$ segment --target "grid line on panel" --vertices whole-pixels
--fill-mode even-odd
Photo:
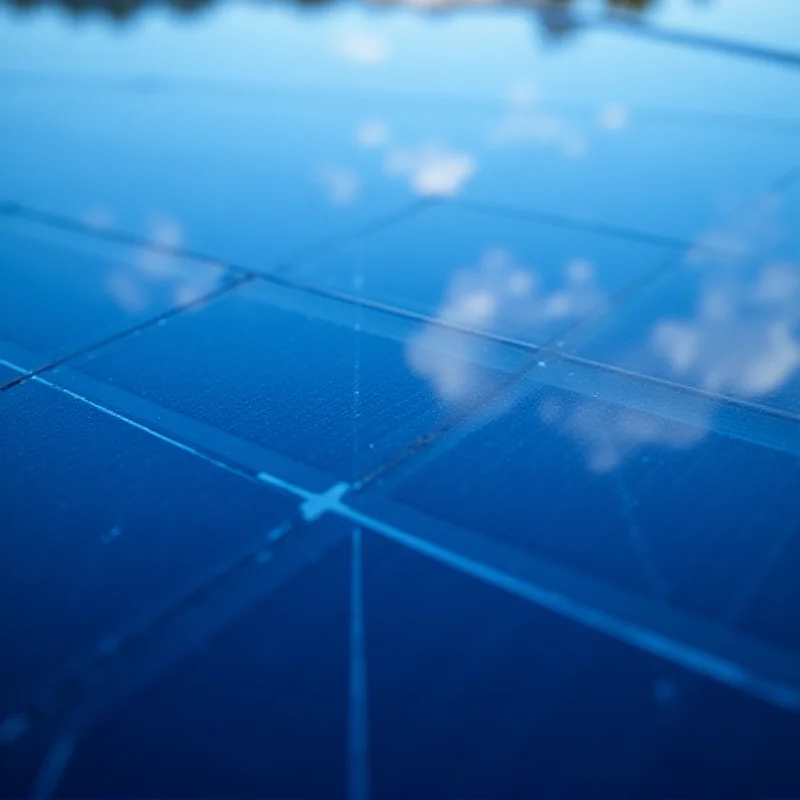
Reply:
[[[628,284],[540,345],[533,345],[484,332],[461,328],[434,318],[425,318],[426,323],[448,327],[530,351],[535,356],[528,365],[513,374],[479,405],[466,409],[456,418],[425,433],[373,469],[360,483],[365,486],[407,460],[475,417],[485,412],[487,406],[501,406],[512,388],[535,370],[543,357],[587,367],[621,377],[670,389],[767,416],[800,423],[800,414],[766,407],[759,404],[660,378],[561,352],[558,346],[558,342],[602,317],[610,315],[634,297],[681,268],[686,254],[698,246],[683,240],[662,237],[591,223],[595,232],[624,237],[645,237],[639,240],[674,248],[675,255],[639,279]],[[527,212],[509,207],[458,200],[448,202],[467,208],[481,209],[488,213],[497,213],[569,227],[582,224],[568,218]],[[788,189],[800,176],[800,164],[775,182],[772,190],[780,193]],[[703,244],[703,248],[710,252],[721,252],[716,248]]]
[[[187,303],[177,305],[143,322],[52,360],[33,370],[19,370],[22,374],[0,385],[0,392],[11,388],[30,378],[46,373],[75,359],[170,319],[186,311],[200,306],[246,284],[259,277],[269,281],[270,274],[233,264],[224,259],[199,253],[193,250],[161,244],[140,236],[116,229],[98,229],[78,220],[11,202],[0,204],[0,215],[23,218],[46,227],[126,246],[138,247],[160,253],[205,263],[217,264],[234,277],[222,286]],[[417,201],[391,214],[385,215],[358,229],[308,246],[304,253],[306,258],[318,250],[345,244],[376,232],[422,210],[429,205],[429,201]],[[287,282],[276,276],[274,281],[289,288],[297,288],[293,282]],[[293,262],[289,261],[276,267],[278,271]]]
[[[362,479],[361,484],[365,486],[429,447],[455,430],[484,413],[491,407],[501,407],[515,388],[540,366],[542,354],[560,360],[566,360],[558,350],[558,343],[600,317],[611,313],[632,297],[679,267],[681,262],[679,258],[670,257],[663,263],[638,280],[628,284],[598,304],[576,320],[553,334],[541,345],[528,345],[527,350],[532,354],[526,366],[508,375],[490,394],[478,402],[464,408],[458,415],[423,434],[394,453]]]
[[[121,414],[79,393],[50,381],[37,374],[24,373],[22,377],[25,381],[29,379],[62,393],[99,411],[119,421],[208,462],[227,471],[250,480],[255,480],[255,476],[224,461],[207,454],[190,445],[163,434],[143,424]],[[24,372],[21,368],[1,359],[0,362],[19,372]]]
[[[638,292],[680,267],[680,260],[671,258],[639,280],[624,286],[608,300],[551,337],[546,343],[539,345],[453,323],[422,313],[378,301],[370,300],[345,292],[330,289],[277,274],[259,274],[248,271],[240,281],[196,301],[202,303],[254,278],[297,291],[339,301],[425,324],[438,326],[519,349],[531,353],[532,361],[527,367],[511,376],[497,391],[496,398],[501,401],[507,389],[530,373],[539,364],[533,357],[553,359],[676,391],[684,392],[730,406],[781,419],[800,422],[800,415],[762,406],[758,404],[636,372],[578,356],[563,353],[554,345],[563,337],[592,322],[598,315],[610,313]],[[14,379],[2,389],[15,385],[31,375],[38,375],[81,355],[176,314],[184,309],[172,309],[159,317],[83,350],[68,355],[33,372]],[[439,438],[443,431],[432,430],[374,469],[364,480],[369,481],[402,462],[407,454],[417,452]],[[79,222],[53,215],[36,216],[40,212],[32,212],[39,222],[46,225],[64,226],[93,236],[98,233]],[[392,224],[407,214],[419,211],[426,205],[415,204],[377,225]],[[585,222],[553,217],[549,223],[582,228]],[[447,425],[447,431],[469,419],[473,412],[466,410],[462,417]],[[503,211],[536,220],[536,215],[509,209]],[[122,232],[120,240],[129,243],[138,239]],[[496,207],[481,206],[486,214],[496,213]],[[458,202],[453,205],[473,206],[475,204]],[[678,239],[671,243],[676,248]]]
[[[492,395],[484,399],[481,403],[465,409],[463,413],[450,421],[428,431],[389,456],[365,475],[354,487],[354,491],[362,491],[388,473],[415,458],[435,444],[462,429],[471,422],[478,423],[478,429],[493,419],[492,408],[501,409],[506,405],[519,399],[514,390],[524,391],[524,381],[547,359],[594,370],[629,380],[710,401],[716,404],[766,417],[785,421],[797,425],[800,436],[800,413],[794,413],[711,392],[599,362],[562,353],[550,347],[541,347],[534,350],[540,360],[533,360],[527,367],[508,376]],[[476,431],[473,426],[469,433]]]
[[[9,200],[0,203],[0,215],[12,218],[16,217],[54,229],[120,245],[145,249],[156,253],[178,257],[201,262],[221,265],[232,271],[251,272],[229,263],[224,259],[183,247],[166,244],[121,229],[101,227],[64,215],[47,211]]]
[[[583,219],[537,209],[529,209],[507,204],[468,198],[447,199],[446,204],[490,215],[532,222],[569,230],[578,230],[623,240],[683,250],[693,245],[690,241],[676,237],[601,222],[597,220]]]
[[[348,727],[348,739],[347,794],[348,800],[370,800],[370,737],[368,695],[368,672],[365,641],[362,531],[359,526],[353,526],[351,541],[350,610],[350,629]]]
[[[242,275],[240,282],[227,285],[185,307],[173,309],[154,319],[100,343],[52,362],[32,372],[26,373],[0,388],[5,389],[33,375],[41,374],[65,363],[89,350],[93,350],[161,320],[177,314],[185,308],[205,302],[254,278],[297,291],[372,309],[378,312],[425,324],[433,325],[529,352],[534,355],[580,366],[690,394],[734,407],[739,407],[754,413],[800,422],[800,415],[683,384],[575,355],[564,353],[552,346],[562,337],[593,320],[598,313],[607,313],[617,307],[631,296],[680,266],[678,261],[668,260],[638,281],[621,288],[606,304],[592,310],[541,345],[443,320],[427,314],[316,285],[279,274],[263,274],[237,268]],[[43,224],[58,227],[63,224],[71,230],[90,235],[106,235],[68,218],[47,214],[36,220]],[[140,243],[137,237],[122,233],[120,241]],[[563,223],[570,226],[582,227],[584,223],[564,218]],[[404,212],[413,214],[424,206],[415,205]],[[508,209],[512,213],[528,217],[530,213]],[[178,255],[193,257],[186,251],[169,251]],[[800,178],[800,166],[789,174]],[[533,364],[518,377],[531,371]],[[486,213],[495,212],[487,207]]]
[[[230,585],[238,581],[244,566],[258,559],[263,550],[292,533],[290,540],[297,543],[297,533],[324,514],[331,513],[359,527],[364,527],[462,571],[477,579],[513,593],[646,651],[675,662],[697,673],[750,693],[779,706],[793,710],[800,708],[800,698],[794,689],[752,673],[711,653],[703,652],[651,630],[615,618],[602,610],[572,600],[567,596],[555,596],[551,591],[439,546],[354,509],[343,502],[347,492],[359,489],[358,485],[338,484],[321,493],[315,493],[266,473],[255,476],[241,473],[245,478],[256,479],[294,495],[302,501],[297,515],[264,535],[266,543],[255,544],[194,590],[146,623],[145,628],[148,633],[180,615],[198,597],[202,597],[221,582]],[[359,722],[354,731],[352,758],[354,787],[360,797],[368,790],[368,776],[360,772],[361,756],[368,744],[368,731]],[[361,671],[353,674],[356,706],[362,723],[366,713],[358,697],[366,682],[365,664],[360,664]],[[118,415],[75,393],[69,393],[75,398],[107,412],[177,447],[185,446]],[[55,743],[53,772],[48,768],[40,778],[49,785],[48,775],[59,775],[61,746],[70,741],[68,734],[64,741]],[[127,641],[136,640],[141,632],[138,627],[115,643],[114,654],[124,658]],[[352,633],[356,656],[362,645],[357,624]],[[89,655],[88,667],[97,663],[108,654],[98,651]],[[42,378],[33,379],[65,392]],[[356,595],[353,599],[360,605],[361,599]]]
[[[332,235],[312,242],[298,250],[289,257],[276,264],[273,269],[259,274],[266,278],[283,273],[292,267],[299,261],[307,259],[333,248],[342,247],[359,241],[364,238],[393,226],[423,211],[438,201],[428,198],[422,198],[411,202],[390,213],[381,216],[351,231]]]
[[[561,338],[590,323],[600,314],[609,313],[638,292],[680,267],[679,255],[636,281],[622,288],[609,299],[540,345],[451,322],[423,313],[295,279],[281,274],[243,272],[242,284],[252,279],[297,291],[370,309],[385,314],[462,333],[530,353],[531,361],[527,367],[510,378],[498,391],[498,398],[517,381],[522,379],[536,367],[539,359],[549,359],[590,369],[710,400],[734,408],[741,408],[753,413],[800,423],[800,415],[645,374],[575,355],[564,353],[554,346]],[[363,477],[370,481],[403,461],[407,452],[416,452],[439,437],[434,429]],[[96,231],[68,218],[47,215],[37,220],[43,224],[60,226],[62,222],[72,230],[96,236]],[[82,350],[50,363],[33,372],[22,375],[0,389],[8,388],[33,375],[39,375],[86,352]],[[87,349],[92,350],[178,313],[183,309],[174,309],[161,316]],[[470,411],[466,410],[463,416],[449,425],[448,430],[470,418]],[[415,213],[425,207],[416,205],[406,209],[404,213]],[[200,304],[217,295],[213,293],[195,302]],[[221,294],[240,284],[221,288],[217,294]],[[564,220],[565,224],[581,226],[582,222]],[[518,212],[527,218],[528,212]],[[139,241],[133,236],[129,241]]]
[[[38,681],[20,701],[20,708],[0,722],[0,750],[11,747],[41,725],[43,719],[67,711],[67,718],[60,720],[36,779],[34,796],[47,796],[57,788],[60,777],[67,765],[83,724],[90,721],[95,710],[88,693],[102,677],[110,657],[116,660],[124,674],[131,649],[153,639],[159,632],[176,623],[213,592],[228,587],[231,592],[241,583],[248,569],[256,569],[286,552],[284,543],[296,541],[292,534],[307,528],[306,504],[317,496],[297,486],[277,479],[265,481],[264,475],[256,476],[150,428],[73,391],[38,376],[25,376],[37,383],[46,386],[163,442],[253,483],[266,483],[303,501],[294,513],[239,548],[223,561],[219,562],[194,586],[148,616],[125,626]],[[77,706],[65,708],[60,698],[72,697],[77,689]],[[195,645],[174,642],[180,653]],[[300,549],[304,553],[308,548],[301,542]],[[103,704],[103,698],[93,700]]]
[[[208,594],[215,587],[235,581],[237,575],[254,562],[265,563],[271,560],[277,548],[296,531],[305,527],[308,521],[315,519],[304,512],[309,502],[313,502],[318,496],[299,487],[276,478],[267,480],[265,475],[256,476],[156,431],[99,404],[77,393],[37,376],[30,379],[60,392],[150,436],[250,482],[267,484],[302,501],[293,515],[263,532],[263,536],[254,539],[215,567],[200,583],[148,617],[133,624],[128,628],[101,642],[49,677],[46,682],[50,687],[59,687],[77,675],[91,675],[95,666],[108,658],[109,654],[124,656],[127,644],[141,639],[143,635],[149,636]],[[7,744],[17,737],[0,740],[0,746]],[[17,733],[26,733],[23,725]]]
[[[684,393],[755,413],[787,420],[800,422],[800,415],[704,389],[634,371],[611,364],[564,352],[553,345],[559,339],[592,322],[596,314],[606,309],[605,305],[592,309],[584,316],[553,336],[547,343],[539,345],[504,335],[463,325],[424,313],[290,278],[276,275],[263,276],[259,275],[257,280],[274,284],[296,291],[365,308],[384,314],[427,325],[435,326],[468,336],[526,352],[541,359],[554,359],[564,363],[586,368]],[[656,269],[653,274],[642,279],[644,286],[629,284],[617,293],[618,303],[627,300],[629,295],[644,287],[652,281],[657,281],[675,267],[668,262],[665,266]]]
[[[252,473],[161,433],[76,392],[38,376],[28,376],[32,380],[67,396],[163,442],[248,481],[269,486],[298,500],[299,504],[295,514],[269,530],[265,530],[263,540],[256,541],[223,565],[200,586],[195,588],[148,620],[114,642],[113,652],[119,652],[127,640],[138,636],[139,627],[149,632],[158,624],[180,612],[181,608],[192,604],[195,598],[206,594],[212,586],[231,579],[245,565],[251,563],[253,559],[268,560],[270,551],[291,534],[311,524],[321,517],[337,508],[342,497],[353,488],[351,484],[344,483],[336,484],[325,491],[318,493],[266,472]],[[108,647],[106,642],[98,651],[89,654],[88,663],[97,658],[106,658]]]
[[[488,584],[518,596],[530,602],[639,649],[676,664],[688,670],[754,696],[771,704],[795,713],[800,713],[800,687],[752,671],[725,657],[687,643],[638,623],[623,619],[601,608],[540,585],[525,578],[458,552],[359,511],[340,502],[332,511],[353,523]]]
[[[306,258],[332,247],[342,246],[391,226],[436,202],[429,199],[418,199],[355,228],[312,241],[288,257],[277,262],[271,267],[246,266],[235,263],[223,256],[216,256],[180,246],[165,245],[143,236],[115,228],[100,228],[65,215],[44,210],[13,201],[0,201],[0,216],[15,217],[51,228],[121,245],[136,247],[190,260],[219,265],[234,273],[268,276],[287,268],[300,258]]]
[[[87,354],[140,332],[156,326],[189,310],[200,307],[211,300],[218,298],[253,281],[255,276],[251,274],[241,274],[218,288],[188,302],[174,306],[164,312],[131,327],[126,328],[111,335],[52,360],[35,369],[26,371],[0,386],[0,392],[10,389],[29,379],[34,378]]]
[[[647,22],[638,18],[634,20],[623,15],[611,13],[596,22],[597,26],[615,32],[680,46],[699,51],[707,51],[724,56],[764,62],[792,69],[800,69],[800,53],[751,43],[744,41],[665,27]]]
[[[432,206],[441,205],[470,209],[487,215],[512,217],[570,230],[577,230],[621,239],[677,249],[685,249],[693,244],[689,241],[656,233],[604,223],[600,221],[475,199],[422,198],[415,200],[391,213],[386,214],[351,231],[333,235],[309,244],[299,252],[275,265],[271,270],[259,269],[252,265],[245,266],[232,263],[223,257],[199,252],[188,248],[165,245],[120,229],[102,229],[65,215],[51,212],[12,201],[0,202],[0,215],[11,217],[15,216],[52,228],[124,245],[140,247],[192,260],[222,264],[230,269],[269,276],[293,266],[298,260],[307,258],[330,247],[340,246],[373,234],[423,210]]]
[[[45,752],[34,781],[34,797],[46,797],[55,792],[83,733],[94,723],[108,715],[143,688],[155,682],[174,665],[209,641],[227,626],[264,602],[290,581],[348,541],[342,531],[333,535],[319,535],[311,540],[296,536],[280,537],[281,549],[263,548],[245,553],[227,569],[203,583],[158,614],[141,621],[113,642],[113,648],[93,652],[52,678],[49,684],[38,687],[25,712],[13,715],[26,723],[17,740],[0,743],[0,756],[4,745],[31,746],[31,740],[23,738],[31,731],[36,741],[45,743]],[[295,526],[295,533],[308,530],[307,522],[297,517],[272,531],[288,533],[290,524]]]
[[[653,376],[610,364],[571,354],[563,353],[555,349],[543,347],[539,349],[539,354],[569,364],[617,376],[621,378],[655,386],[683,394],[687,394],[719,404],[767,417],[793,422],[800,424],[800,413],[795,413],[730,396],[663,378]]]

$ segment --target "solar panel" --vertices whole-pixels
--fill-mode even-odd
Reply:
[[[50,14],[0,14],[0,186],[0,646],[0,794],[11,796],[314,797],[717,796],[796,796],[800,787],[800,627],[797,570],[800,553],[800,279],[797,63],[786,34],[798,27],[795,10],[753,10],[716,1],[701,11],[670,2],[621,11],[619,3],[454,10],[436,21],[416,8],[332,7],[325,13],[222,3],[191,19],[143,5],[75,7],[82,24]]]

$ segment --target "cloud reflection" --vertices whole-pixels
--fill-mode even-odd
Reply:
[[[690,426],[639,410],[593,400],[583,401],[577,404],[557,400],[552,394],[542,402],[539,410],[541,422],[558,427],[582,446],[588,470],[599,474],[611,472],[647,445],[686,450],[701,441],[707,433],[706,427]]]
[[[647,375],[737,398],[758,401],[773,395],[800,375],[800,263],[779,249],[789,230],[780,224],[778,199],[768,195],[732,217],[729,223],[705,232],[689,251],[683,265],[663,283],[611,314],[606,325],[619,345],[603,359]],[[605,302],[592,261],[578,257],[564,263],[557,275],[522,264],[509,251],[501,248],[485,251],[476,265],[454,273],[437,314],[439,323],[426,326],[406,346],[409,367],[428,380],[444,401],[460,405],[473,397],[485,372],[477,366],[483,342],[477,337],[461,336],[454,328],[491,332],[535,343],[546,341]],[[713,427],[713,406],[692,409],[692,425],[600,399],[552,394],[540,404],[541,423],[556,426],[583,448],[587,468],[596,473],[610,472],[647,447],[683,449],[699,444]],[[643,314],[650,319],[643,326],[635,321]]]
[[[800,374],[800,261],[775,256],[789,231],[780,224],[780,201],[769,194],[733,215],[728,223],[701,234],[678,274],[673,276],[674,286],[683,288],[683,293],[672,294],[667,286],[658,286],[649,303],[668,306],[663,313],[655,313],[643,336],[632,330],[619,352],[606,359],[633,370],[711,392],[757,402],[779,391]],[[691,447],[701,441],[713,426],[712,411],[703,412],[690,427],[651,414],[588,400],[575,409],[543,407],[541,419],[556,424],[584,445],[589,469],[599,472],[611,471],[645,445],[675,448]],[[675,305],[689,309],[680,314]]]
[[[651,353],[676,380],[713,392],[749,399],[770,395],[782,387],[800,369],[800,263],[768,260],[752,269],[732,263],[729,268],[711,267],[701,276],[692,316],[667,316],[655,322],[650,331],[649,342]]]
[[[509,100],[505,117],[489,129],[488,140],[493,147],[504,147],[527,142],[556,149],[568,158],[575,159],[583,157],[588,153],[589,145],[588,138],[571,123],[562,117],[540,106],[538,89],[532,84],[522,83],[513,85],[509,93]]]
[[[435,315],[442,324],[428,324],[407,345],[407,360],[412,369],[430,381],[441,397],[449,402],[459,402],[471,396],[476,378],[472,365],[472,351],[481,347],[480,339],[467,338],[453,332],[453,326],[525,338],[530,341],[543,341],[552,332],[583,316],[602,302],[604,294],[598,283],[594,263],[584,258],[576,257],[563,264],[556,288],[546,289],[545,279],[550,278],[521,263],[508,250],[497,248],[485,251],[476,266],[461,270],[453,276],[444,301]]]
[[[130,262],[114,267],[107,275],[106,288],[110,295],[121,308],[132,314],[141,313],[153,309],[194,303],[219,286],[223,273],[221,265],[206,261],[190,260],[169,251],[178,249],[183,245],[184,235],[181,226],[172,220],[165,218],[155,218],[149,222],[148,240],[156,247],[141,247],[132,249],[133,256]]]
[[[415,148],[395,148],[388,152],[384,164],[386,173],[392,177],[399,177],[407,179],[410,187],[415,194],[426,197],[447,197],[457,195],[477,170],[477,162],[470,153],[456,151],[437,143],[431,143]]]

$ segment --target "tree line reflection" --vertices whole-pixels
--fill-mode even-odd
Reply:
[[[122,21],[129,19],[138,12],[150,6],[165,6],[182,13],[192,13],[215,5],[218,0],[2,0],[8,6],[23,10],[49,6],[60,7],[77,16],[98,13]],[[546,3],[539,0],[529,0],[518,5],[529,5],[536,14],[545,33],[554,37],[560,37],[578,27],[572,11],[574,5],[573,0],[550,0]],[[405,5],[432,10],[446,10],[464,5],[475,6],[481,2],[458,0],[373,0],[370,4],[378,6],[393,5]],[[609,11],[643,12],[657,4],[657,0],[605,0],[605,5]],[[338,0],[292,0],[292,4],[304,7],[331,6]],[[695,0],[699,3],[706,0]]]

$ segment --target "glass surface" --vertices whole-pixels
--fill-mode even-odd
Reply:
[[[0,121],[12,145],[3,153],[4,195],[19,203],[113,229],[121,228],[155,241],[166,232],[180,245],[217,258],[261,269],[272,269],[295,252],[328,237],[341,235],[405,206],[412,198],[403,181],[386,177],[374,152],[358,145],[357,137],[364,113],[356,106],[324,100],[303,104],[275,96],[274,92],[248,97],[181,94],[47,90],[6,90]],[[58,131],[58,147],[53,147],[53,129]]]
[[[236,2],[207,3],[201,7],[151,3],[79,5],[44,1],[29,9],[7,2],[3,8],[0,64],[13,84],[70,83],[76,76],[91,86],[122,80],[136,91],[158,92],[180,80],[197,90],[215,89],[223,97],[233,89],[268,83],[286,87],[335,89],[344,93],[466,99],[505,99],[509,88],[532,86],[546,97],[567,102],[604,105],[615,102],[704,112],[721,111],[796,118],[795,74],[766,57],[773,51],[797,53],[792,33],[797,29],[800,13],[792,0],[772,0],[766,9],[747,0],[611,2],[575,2],[492,13],[460,3],[380,4],[327,4],[307,9],[300,5],[273,6]],[[586,6],[604,11],[613,6],[641,7],[644,13],[633,18],[686,33],[713,31],[715,40],[760,44],[767,53],[733,53],[690,39],[668,42],[637,34],[645,25],[623,34],[618,27],[587,23]],[[779,32],[771,41],[758,35]],[[450,5],[453,13],[434,13]]]
[[[76,234],[42,231],[33,226],[7,219],[0,230],[2,266],[0,273],[0,358],[4,355],[28,369],[37,369],[105,339],[126,333],[171,311],[191,305],[225,285],[230,276],[220,264],[182,258],[169,251],[171,231],[164,229],[165,246],[163,250],[98,241]]]
[[[209,303],[203,308],[96,351],[74,363],[79,370],[152,403],[194,419],[340,479],[355,480],[392,455],[394,451],[432,427],[455,419],[463,406],[476,403],[506,379],[503,360],[495,364],[471,353],[472,337],[455,333],[442,340],[417,342],[420,325],[356,305],[258,281]],[[407,361],[413,357],[426,364],[433,359],[450,366],[454,375],[470,374],[469,385],[459,384],[457,396],[439,398],[435,387]],[[520,356],[512,352],[505,360],[512,364]],[[411,357],[406,342],[416,349]]]
[[[5,603],[0,624],[0,796],[319,797],[800,796],[800,235],[800,6],[793,0],[556,0],[526,4],[420,0],[272,4],[240,0],[0,0],[0,595]]]
[[[698,246],[686,252],[674,269],[600,322],[594,329],[578,332],[566,348],[572,353],[663,380],[773,409],[796,416],[800,410],[800,250],[798,246],[798,206],[796,189],[789,197],[769,196],[745,210],[734,224],[710,230]]]
[[[639,241],[632,237],[599,234],[581,227],[538,222],[534,216],[498,214],[445,204],[424,209],[405,220],[317,258],[299,263],[284,274],[311,284],[432,317],[445,326],[478,330],[535,345],[557,340],[562,333],[602,310],[614,295],[660,271],[677,258],[680,251],[667,246]]]
[[[4,652],[0,714],[14,712],[31,688],[56,678],[77,660],[96,649],[113,649],[115,640],[175,604],[244,552],[266,546],[268,534],[291,516],[297,505],[294,499],[225,471],[73,396],[37,382],[28,381],[0,394],[0,467],[3,477],[3,515],[2,604],[13,613],[3,614],[0,635]]]
[[[650,112],[641,117],[618,101],[584,111],[562,107],[511,85],[498,102],[450,107],[445,104],[312,94],[291,99],[270,88],[261,93],[143,92],[115,90],[6,87],[0,120],[8,141],[2,157],[5,198],[35,209],[42,209],[157,238],[161,226],[169,225],[185,246],[209,255],[269,270],[310,246],[353,231],[397,212],[418,198],[465,196],[473,200],[570,216],[683,239],[698,237],[709,227],[729,223],[734,211],[753,202],[798,164],[796,129],[759,129],[732,119],[718,124]],[[671,169],[657,169],[652,165],[670,163]]]
[[[519,599],[363,530],[264,603],[258,604],[214,640],[213,646],[191,654],[85,735],[64,776],[59,796],[101,796],[123,783],[133,794],[208,797],[234,791],[237,797],[261,796],[263,784],[276,787],[276,793],[311,796],[362,785],[377,795],[483,796],[491,792],[543,792],[556,785],[578,791],[602,790],[660,795],[681,794],[696,781],[698,747],[703,749],[705,780],[728,791],[767,787],[779,795],[799,770],[791,748],[769,748],[756,731],[780,728],[787,741],[798,734],[798,719],[782,718],[776,711],[534,607]],[[360,707],[354,657],[363,657],[369,669],[369,708]],[[326,519],[309,530],[322,537],[334,535],[343,523]],[[581,705],[578,720],[561,710],[564,695]],[[354,642],[352,620],[360,615],[364,639]],[[314,708],[314,726],[310,730],[297,710]],[[362,775],[364,751],[371,755],[371,775]],[[368,739],[361,741],[356,730],[368,718]],[[604,725],[580,724],[587,716],[607,721]],[[530,742],[536,742],[535,769],[531,763]],[[197,696],[208,698],[198,716]],[[453,680],[453,663],[459,664],[458,680]]]
[[[65,774],[58,796],[104,796],[122,785],[138,796],[263,797],[265,785],[274,796],[344,796],[347,724],[349,548],[341,547],[262,603],[256,605],[215,637],[211,647],[203,648],[169,669],[156,681],[86,735]],[[313,725],[308,724],[307,712],[313,715]],[[206,698],[199,710],[198,697]]]
[[[393,494],[405,504],[496,541],[622,585],[668,604],[734,623],[755,590],[770,583],[781,594],[770,571],[774,566],[773,552],[792,539],[800,525],[800,505],[794,489],[800,479],[797,457],[698,427],[547,386],[526,396],[512,410],[469,436],[402,481]],[[789,643],[800,650],[800,636],[789,636]],[[735,495],[725,489],[735,483]]]
[[[576,794],[612,793],[621,795],[680,796],[697,781],[699,751],[703,754],[702,772],[708,786],[733,793],[767,788],[778,793],[795,782],[796,767],[791,748],[771,750],[757,741],[755,731],[781,724],[779,717],[750,700],[536,608],[519,599],[379,538],[364,538],[364,594],[366,650],[369,662],[372,775],[374,795],[431,793],[442,797],[546,794],[558,787]],[[796,735],[795,720],[782,730],[788,742]],[[453,662],[461,665],[455,679]]]

